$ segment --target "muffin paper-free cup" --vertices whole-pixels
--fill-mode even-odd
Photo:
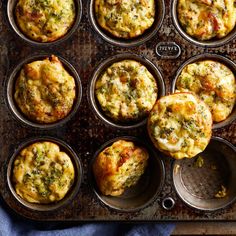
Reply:
[[[158,196],[163,186],[165,178],[165,170],[161,155],[156,153],[147,143],[142,141],[138,138],[131,136],[122,136],[110,140],[103,144],[94,154],[89,166],[88,178],[91,188],[98,199],[102,204],[112,209],[125,212],[132,212],[140,210],[145,207],[151,204]],[[126,189],[122,195],[118,196],[106,196],[101,193],[97,187],[92,167],[95,160],[99,154],[101,152],[107,147],[111,146],[115,142],[119,140],[122,140],[134,142],[138,146],[145,148],[149,154],[148,165],[144,173],[139,180],[137,184]]]
[[[215,211],[227,207],[235,201],[236,197],[236,187],[235,183],[236,179],[236,147],[226,140],[218,137],[213,137],[205,150],[194,158],[191,159],[177,160],[173,163],[172,173],[173,183],[176,191],[180,199],[186,204],[194,209],[206,211]]]
[[[56,55],[61,62],[67,72],[74,78],[76,87],[76,95],[74,103],[70,112],[64,118],[53,123],[38,123],[34,121],[32,121],[22,113],[20,109],[16,103],[14,99],[15,85],[16,80],[23,66],[34,61],[46,59],[46,58],[51,56],[51,54],[38,54],[40,55],[31,56],[24,59],[12,70],[8,77],[6,81],[5,87],[6,93],[6,102],[8,107],[12,114],[16,119],[18,121],[24,125],[25,125],[40,129],[47,129],[56,128],[66,123],[67,122],[74,116],[78,109],[82,98],[82,86],[80,78],[77,72],[73,66],[65,59],[61,57]]]
[[[45,136],[40,136],[38,137],[30,138],[21,143],[15,150],[8,163],[7,170],[7,182],[9,189],[11,193],[14,197],[16,201],[17,201],[25,207],[35,211],[53,211],[63,207],[70,203],[74,199],[78,193],[82,181],[83,175],[82,166],[80,160],[75,152],[68,144],[63,141],[53,137]],[[66,153],[70,158],[73,164],[75,173],[74,180],[73,184],[67,193],[64,198],[59,201],[53,203],[45,204],[30,203],[22,198],[16,193],[12,179],[12,174],[14,161],[17,156],[23,149],[32,144],[38,142],[42,142],[45,141],[51,142],[57,144],[60,148],[60,150]]]
[[[90,103],[90,105],[96,116],[98,116],[105,124],[116,128],[123,129],[130,129],[135,128],[141,126],[145,124],[147,120],[147,117],[137,121],[131,121],[127,123],[123,122],[114,121],[113,119],[105,115],[104,111],[103,111],[98,102],[95,93],[95,86],[96,82],[100,77],[106,69],[114,63],[124,60],[130,59],[139,62],[146,67],[153,76],[155,79],[157,84],[158,90],[158,99],[163,96],[165,95],[165,84],[161,73],[157,67],[150,61],[146,58],[135,54],[129,53],[125,53],[123,54],[119,54],[111,57],[105,60],[98,65],[93,74],[90,81],[88,89],[88,99]]]
[[[7,5],[7,15],[8,21],[12,29],[17,36],[23,41],[28,44],[32,46],[39,47],[45,47],[57,45],[67,40],[74,34],[78,27],[80,23],[82,16],[82,1],[80,0],[74,0],[75,6],[75,14],[76,12],[75,20],[68,32],[60,38],[54,41],[50,42],[39,42],[29,38],[23,33],[17,24],[15,14],[15,7],[17,3],[18,0],[8,0]]]
[[[153,25],[148,29],[141,35],[137,37],[128,39],[122,39],[114,36],[102,28],[98,23],[96,19],[95,9],[94,8],[94,4],[95,0],[89,0],[88,3],[89,4],[88,9],[88,13],[90,22],[95,32],[101,36],[105,41],[111,44],[122,47],[132,47],[137,46],[144,43],[154,37],[156,33],[157,33],[161,26],[165,15],[165,4],[164,0],[155,0],[155,7],[156,11],[155,18]]]
[[[184,62],[179,68],[176,73],[174,78],[172,82],[171,88],[171,92],[174,93],[175,93],[177,80],[181,73],[184,68],[189,64],[194,63],[199,61],[210,60],[216,61],[223,64],[229,68],[233,73],[236,79],[236,64],[231,60],[226,57],[217,54],[203,53],[205,54],[200,54],[189,59]],[[213,123],[213,129],[216,129],[224,127],[232,123],[236,118],[236,105],[235,103],[233,110],[229,116],[224,120],[220,122],[216,123]]]

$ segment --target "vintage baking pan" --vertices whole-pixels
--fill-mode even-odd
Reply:
[[[213,137],[208,148],[199,156],[191,160],[175,161],[171,158],[157,151],[151,143],[146,130],[145,122],[124,129],[115,125],[111,125],[94,112],[94,101],[91,102],[91,85],[98,70],[103,64],[111,58],[116,58],[120,55],[133,55],[132,58],[139,58],[157,71],[159,83],[163,85],[162,95],[172,93],[176,75],[183,64],[200,55],[211,55],[215,58],[226,58],[227,63],[233,66],[236,61],[236,48],[235,29],[225,41],[203,44],[186,37],[176,21],[176,0],[156,1],[159,8],[160,18],[155,22],[154,27],[143,36],[135,40],[131,46],[125,41],[114,40],[109,36],[100,33],[101,29],[96,25],[92,5],[94,1],[76,1],[77,16],[76,23],[65,39],[55,43],[41,45],[35,44],[21,37],[16,31],[16,25],[11,11],[16,1],[9,1],[5,0],[0,2],[0,76],[1,80],[0,97],[0,129],[1,133],[0,144],[0,192],[1,196],[10,208],[21,216],[34,220],[55,221],[122,221],[126,222],[149,221],[236,221],[235,188],[234,184],[235,180],[236,136],[236,122],[232,118],[228,123],[213,129]],[[20,121],[9,105],[9,78],[12,84],[12,74],[22,62],[29,58],[45,55],[50,55],[54,54],[62,58],[69,68],[79,76],[78,85],[82,92],[81,102],[76,107],[69,120],[49,128],[32,125],[28,122]],[[76,187],[65,206],[53,207],[42,210],[36,207],[30,207],[20,201],[15,195],[10,182],[12,159],[24,144],[30,140],[49,139],[63,144],[81,163],[81,185]],[[161,180],[160,189],[156,190],[148,201],[135,209],[128,210],[125,204],[120,207],[112,207],[113,200],[101,197],[97,191],[90,173],[91,163],[96,152],[107,145],[112,139],[125,136],[137,140],[150,148],[150,153],[154,152],[157,159],[160,173],[157,179]],[[216,193],[224,192],[224,188],[229,189],[229,194],[224,198],[215,197]],[[199,168],[199,162],[203,157],[205,166]],[[148,183],[151,178],[148,173],[144,180]],[[125,197],[120,202],[125,203]]]

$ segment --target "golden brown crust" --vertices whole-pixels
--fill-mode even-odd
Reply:
[[[18,0],[15,11],[17,23],[20,29],[25,35],[33,40],[40,42],[51,42],[56,40],[64,36],[69,30],[73,24],[75,20],[75,7],[74,0],[22,0]]]
[[[212,132],[212,116],[207,105],[191,93],[178,93],[166,96],[158,100],[149,116],[148,123],[148,129],[149,135],[152,141],[157,148],[164,153],[177,159],[180,159],[185,157],[190,158],[195,156],[206,148],[210,140]]]
[[[13,181],[16,193],[22,198],[27,201],[33,203],[40,203],[45,204],[61,200],[66,194],[68,192],[74,181],[74,167],[72,162],[69,156],[64,152],[60,151],[60,147],[56,144],[48,141],[42,142],[37,142],[30,145],[22,150],[19,155],[15,158],[13,170]]]
[[[234,28],[236,23],[236,8],[234,0],[199,0],[178,0],[178,8],[177,6],[178,16],[179,20],[182,26],[188,34],[199,40],[207,40],[215,38],[222,38],[229,34]]]
[[[154,21],[155,17],[155,0],[128,0],[130,1],[122,0],[95,0],[95,8],[96,18],[100,26],[113,35],[119,38],[123,38],[127,39],[136,37],[144,33],[147,29],[151,27]]]
[[[114,63],[105,70],[101,77],[97,80],[95,89],[95,93],[101,107],[107,116],[111,117],[114,121],[124,122],[141,120],[147,116],[151,110],[157,98],[157,85],[155,79],[145,66],[138,62],[133,60],[123,60],[118,62]]]
[[[75,85],[75,81],[73,77],[65,70],[62,64],[57,57],[52,56],[43,60],[35,61],[25,65],[21,71],[19,76],[16,81],[14,98],[18,106],[23,113],[31,120],[40,123],[52,123],[60,120],[67,116],[71,110],[76,96]]]
[[[144,172],[147,165],[148,153],[144,148],[136,146],[133,142],[122,140],[118,140],[108,147],[103,150],[96,158],[93,164],[93,172],[99,189],[104,195],[119,196],[124,192],[127,187],[130,187],[136,184],[141,176]]]
[[[215,122],[219,122],[225,120],[229,116],[233,109],[235,104],[236,96],[236,84],[235,77],[233,73],[228,67],[221,63],[216,61],[209,60],[205,60],[194,63],[192,63],[184,67],[176,82],[176,87],[177,91],[184,92],[192,92],[197,95],[209,106],[212,113],[214,123]]]

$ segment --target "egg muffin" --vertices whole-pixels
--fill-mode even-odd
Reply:
[[[52,57],[41,60],[35,61],[28,64],[24,65],[20,72],[19,76],[16,81],[15,87],[15,91],[14,96],[16,103],[24,115],[29,119],[35,122],[40,123],[44,123],[46,124],[55,122],[60,120],[67,116],[71,110],[73,106],[74,101],[76,97],[76,87],[74,78],[66,71],[59,59],[55,56],[50,56]]]
[[[234,0],[224,0],[226,1],[220,0],[178,0],[177,12],[179,21],[186,33],[195,38],[202,41],[211,39],[215,38],[217,39],[222,38],[229,34],[234,28],[236,23],[236,8]]]
[[[176,83],[176,87],[177,91],[186,92],[192,92],[199,96],[210,108],[214,122],[219,122],[225,120],[229,116],[233,109],[235,105],[236,97],[236,83],[234,74],[228,67],[221,63],[216,61],[208,60],[196,62],[185,66],[178,78]]]
[[[20,29],[26,36],[35,41],[42,42],[51,42],[56,40],[64,36],[69,30],[72,26],[75,20],[76,14],[75,9],[75,5],[74,0],[18,0],[15,10],[16,21]]]
[[[96,158],[93,164],[93,171],[96,182],[98,187],[102,194],[106,195],[117,196],[121,195],[125,190],[127,188],[136,185],[141,176],[144,172],[147,166],[148,162],[149,155],[146,149],[142,147],[136,146],[133,142],[124,140],[118,140],[111,145],[104,149]]]
[[[155,0],[128,0],[130,1],[124,0],[95,0],[95,11],[96,19],[99,25],[114,36],[120,38],[127,39],[136,37],[142,34],[151,27],[155,19]]]
[[[46,204],[58,201],[65,197],[65,196],[71,187],[74,181],[74,167],[72,162],[69,156],[65,152],[61,151],[59,146],[53,142],[43,141],[34,143],[24,148],[15,159],[13,168],[12,179],[16,193],[23,199],[31,203]]]
[[[190,93],[178,93],[165,96],[158,100],[150,114],[148,120],[148,129],[149,135],[153,143],[159,150],[168,155],[177,159],[188,158],[192,158],[205,149],[210,140],[212,132],[212,116],[208,106],[196,96]]]
[[[133,60],[123,60],[113,64],[106,69],[101,76],[96,82],[95,87],[95,93],[98,101],[102,109],[108,117],[112,118],[114,121],[125,122],[134,121],[139,120],[147,116],[147,115],[151,110],[157,98],[157,85],[155,79],[145,66],[138,62]]]

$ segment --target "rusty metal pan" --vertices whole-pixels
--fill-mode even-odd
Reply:
[[[161,96],[171,93],[174,80],[177,73],[183,64],[199,55],[206,54],[214,55],[221,61],[220,57],[227,58],[225,63],[235,72],[236,52],[236,40],[235,36],[217,45],[201,45],[191,41],[180,34],[175,24],[172,9],[175,0],[161,0],[159,4],[165,4],[161,11],[165,12],[157,29],[146,38],[136,38],[137,41],[132,44],[132,40],[122,42],[118,41],[112,42],[102,36],[95,28],[93,23],[95,19],[92,5],[95,0],[81,0],[83,9],[83,16],[79,25],[70,38],[56,42],[45,47],[27,42],[16,34],[9,23],[7,5],[16,1],[2,0],[0,4],[0,79],[2,84],[0,90],[0,194],[2,198],[10,208],[22,217],[37,221],[60,222],[71,221],[79,223],[92,222],[125,222],[129,223],[175,221],[222,221],[236,221],[236,204],[234,200],[234,187],[228,195],[229,201],[223,198],[214,198],[219,205],[206,205],[206,192],[199,190],[198,195],[205,195],[199,201],[204,203],[202,207],[191,201],[196,198],[193,187],[187,197],[176,190],[173,175],[173,167],[177,162],[172,158],[158,152],[153,146],[146,130],[145,121],[131,125],[123,129],[121,124],[110,124],[105,120],[93,94],[94,82],[105,67],[106,62],[110,65],[109,60],[117,61],[117,55],[124,56],[128,54],[134,55],[148,66],[149,62],[154,65],[151,70],[156,71],[157,81],[162,91]],[[38,210],[23,205],[13,194],[8,186],[7,175],[9,161],[15,152],[23,145],[25,140],[48,136],[65,140],[79,156],[80,161],[83,168],[83,179],[78,192],[65,205],[53,210]],[[124,211],[124,206],[110,202],[100,194],[93,179],[90,175],[90,165],[96,152],[108,141],[124,136],[135,137],[143,144],[150,146],[153,157],[160,155],[163,163],[165,176],[162,187],[154,197],[137,205],[131,205],[131,209]],[[40,127],[36,124],[28,123],[21,114],[15,114],[17,107],[12,111],[11,105],[14,109],[13,90],[15,76],[20,68],[20,64],[34,55],[44,55],[48,56],[52,54],[67,59],[69,64],[64,64],[69,72],[79,74],[80,80],[78,81],[79,91],[83,88],[81,101],[66,120],[59,124],[54,124],[50,127]],[[212,179],[219,180],[235,175],[233,168],[234,162],[229,166],[228,161],[235,158],[235,150],[231,146],[236,146],[236,122],[233,117],[230,122],[212,130],[214,137],[219,137],[232,143],[228,145],[221,141],[212,140],[219,145],[213,145],[217,153],[209,146],[217,158],[208,158],[219,166],[218,175],[213,174]],[[187,192],[186,188],[200,183],[199,177],[203,177],[209,172],[203,171],[207,166],[207,158],[203,157],[205,161],[205,167],[197,168],[200,173],[195,176],[191,164],[188,170],[188,162],[192,163],[195,159],[180,160],[186,170],[181,170],[183,175],[188,173],[184,183],[180,181],[180,187]],[[208,197],[217,194],[221,189],[221,183],[228,189],[232,189],[228,183],[219,181],[216,185],[209,187]],[[225,158],[218,146],[231,150],[234,154],[233,158]],[[193,175],[196,180],[193,184],[189,179]],[[206,188],[210,181],[206,179],[203,183]],[[106,34],[103,30],[99,29],[102,33]],[[111,35],[111,40],[116,40]],[[70,63],[74,69],[70,69]],[[190,201],[192,207],[186,201]],[[157,186],[155,181],[152,185]],[[155,169],[152,164],[151,168]]]

